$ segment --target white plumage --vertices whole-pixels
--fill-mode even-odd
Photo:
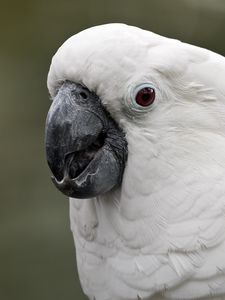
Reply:
[[[213,52],[163,37],[141,29],[121,24],[109,24],[88,29],[68,39],[60,48],[53,58],[48,78],[48,87],[52,97],[56,94],[59,83],[66,80],[82,83],[99,96],[106,108],[119,125],[124,129],[128,143],[128,159],[121,187],[95,199],[70,199],[70,210],[71,226],[75,240],[79,275],[83,289],[90,299],[103,300],[164,299],[225,299],[225,62],[225,58]],[[144,83],[153,84],[156,90],[156,100],[151,110],[135,111],[131,104],[132,92],[135,87]]]

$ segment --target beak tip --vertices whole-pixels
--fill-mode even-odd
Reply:
[[[64,176],[64,178],[63,179],[59,181],[55,176],[51,176],[51,179],[56,188],[60,191],[65,195],[69,197],[71,197],[73,192],[73,190],[71,188],[71,184],[73,180],[68,177],[69,176]]]
[[[59,182],[58,181],[54,176],[53,176],[51,176],[51,179],[54,184]]]

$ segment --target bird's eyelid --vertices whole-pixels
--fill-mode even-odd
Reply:
[[[149,88],[149,87],[155,90],[157,90],[157,89],[156,85],[150,82],[145,82],[147,83],[140,83],[134,86],[133,85],[131,91],[134,97],[135,95],[136,97],[137,92],[141,89],[145,88]]]

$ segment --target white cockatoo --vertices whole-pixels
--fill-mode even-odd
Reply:
[[[48,163],[54,175],[53,180],[58,189],[70,198],[70,212],[71,226],[75,242],[79,277],[85,294],[92,300],[124,300],[145,299],[162,300],[225,299],[225,58],[213,52],[134,27],[121,24],[108,24],[87,29],[69,38],[54,55],[48,76],[48,89],[53,100],[46,122],[46,150]]]

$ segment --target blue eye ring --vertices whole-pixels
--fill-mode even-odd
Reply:
[[[136,87],[131,87],[128,99],[127,100],[130,109],[136,112],[147,112],[151,110],[155,107],[157,100],[159,92],[158,90],[153,84],[149,83],[142,83],[135,86]]]

